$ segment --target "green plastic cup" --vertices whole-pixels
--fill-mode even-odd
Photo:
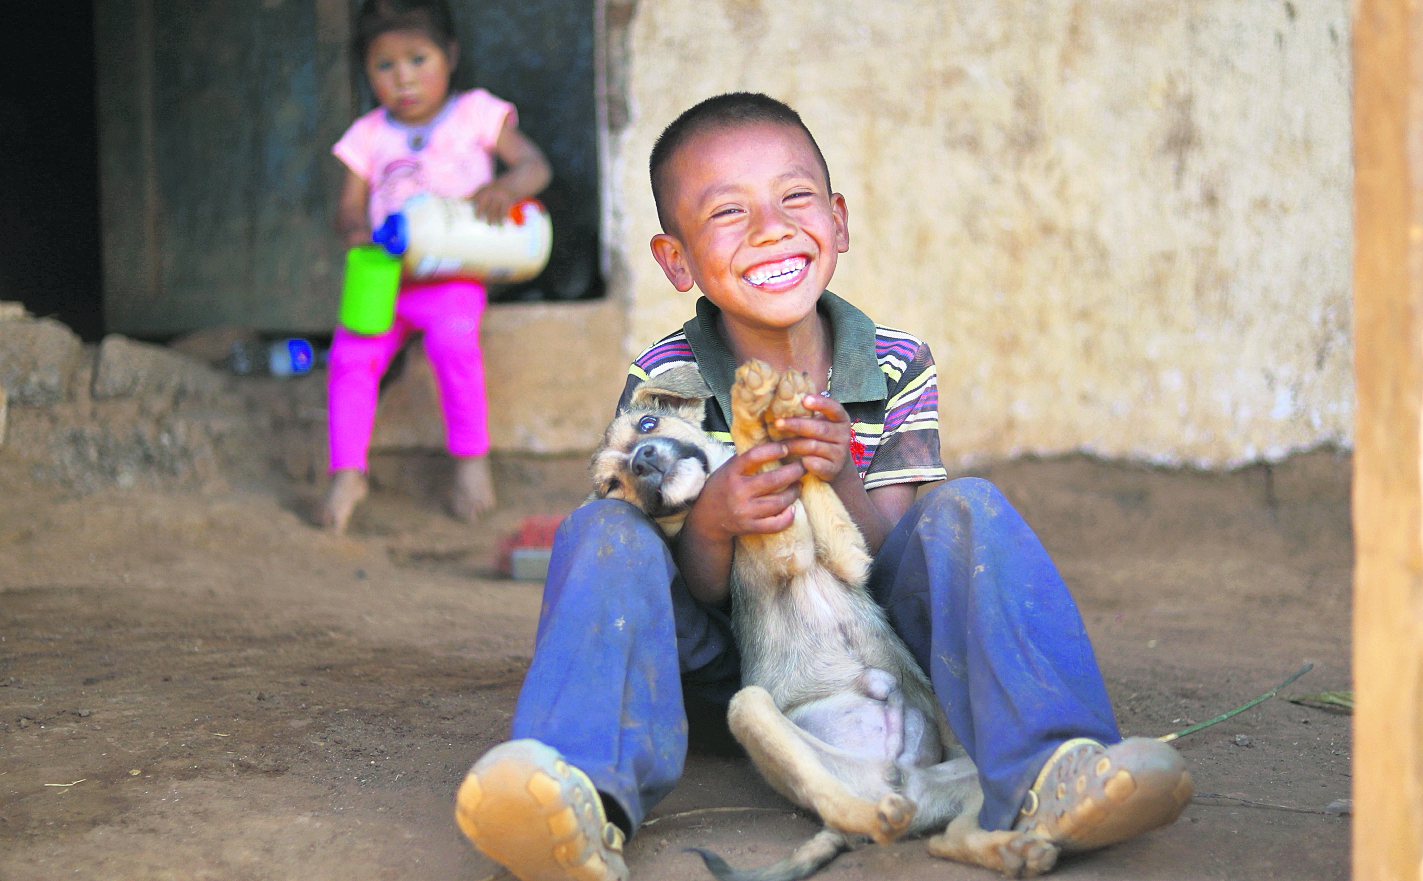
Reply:
[[[378,335],[390,330],[393,322],[401,272],[401,262],[399,258],[391,256],[384,248],[376,245],[352,247],[347,253],[339,315],[339,323],[355,334]]]

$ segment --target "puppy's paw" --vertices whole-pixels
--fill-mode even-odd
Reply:
[[[1014,833],[998,844],[999,858],[1002,864],[1000,870],[1005,875],[1015,878],[1026,878],[1038,876],[1051,870],[1055,864],[1060,850],[1050,842],[1019,834]]]
[[[1010,830],[988,832],[980,829],[965,830],[951,825],[946,831],[931,838],[928,844],[929,852],[934,856],[993,869],[1010,878],[1030,878],[1049,872],[1055,865],[1060,849],[1049,841]]]
[[[902,794],[890,793],[880,799],[876,807],[877,830],[871,837],[877,844],[886,844],[895,841],[907,831],[916,812],[916,805]]]
[[[804,396],[813,392],[809,377],[803,372],[790,370],[781,376],[777,384],[774,397],[770,402],[765,414],[765,419],[769,436],[777,440],[784,439],[787,435],[776,430],[773,424],[776,419],[786,418],[811,417],[815,415],[804,406]]]

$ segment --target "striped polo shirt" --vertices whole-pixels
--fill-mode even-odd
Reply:
[[[928,346],[912,335],[874,324],[863,312],[827,290],[819,300],[818,309],[829,321],[834,346],[830,394],[845,407],[852,424],[851,455],[867,490],[897,484],[919,484],[946,479],[939,450],[936,369]],[[718,308],[703,296],[697,302],[696,317],[645,350],[630,366],[628,379],[617,409],[622,412],[638,384],[674,367],[694,362],[713,393],[715,398],[708,403],[703,427],[715,438],[729,444],[730,391],[736,368],[735,360],[717,332]]]

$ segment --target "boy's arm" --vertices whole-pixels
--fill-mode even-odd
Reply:
[[[867,491],[859,477],[851,466],[851,477],[843,488],[839,481],[832,484],[845,507],[860,530],[872,555],[877,553],[890,532],[909,509],[917,497],[917,486],[913,484],[899,484],[881,487]]]
[[[534,196],[546,188],[551,180],[551,168],[539,147],[519,130],[517,126],[506,120],[497,139],[494,152],[506,167],[503,173],[476,191],[471,198],[479,216],[491,222],[501,222],[508,217],[511,207],[522,199]]]
[[[784,444],[767,442],[732,458],[710,475],[678,536],[674,549],[679,569],[692,596],[705,604],[723,608],[728,599],[734,540],[737,535],[777,533],[790,526],[794,516],[791,506],[799,494],[799,479],[806,471],[800,463],[794,462],[757,474],[762,465],[781,459],[788,452]]]

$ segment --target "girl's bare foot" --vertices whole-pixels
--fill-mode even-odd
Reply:
[[[461,521],[470,521],[491,510],[496,505],[489,462],[487,456],[473,457],[457,457],[451,503],[451,509],[454,516]]]
[[[355,508],[368,495],[368,479],[362,471],[351,469],[345,469],[334,472],[326,499],[317,516],[318,525],[328,528],[338,534],[344,534],[350,518]]]

